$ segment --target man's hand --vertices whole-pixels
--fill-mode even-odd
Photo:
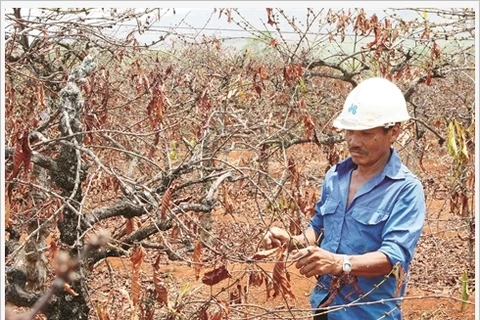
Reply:
[[[299,270],[301,274],[307,277],[329,274],[337,275],[342,273],[342,256],[330,252],[316,246],[308,246],[308,247],[300,250],[290,257],[291,260],[296,261],[295,267]]]
[[[264,237],[261,243],[261,247],[265,248],[266,249],[270,249],[278,247],[280,247],[286,243],[288,244],[290,240],[290,236],[286,230],[276,227],[271,227],[267,233]]]

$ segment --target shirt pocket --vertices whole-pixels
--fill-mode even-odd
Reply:
[[[357,207],[352,210],[352,217],[351,224],[349,229],[354,232],[358,241],[354,244],[356,253],[370,252],[379,249],[383,241],[382,236],[386,222],[389,216],[388,212],[377,208],[377,209],[365,207]]]
[[[339,204],[339,201],[330,197],[326,199],[326,201],[318,208],[320,209],[319,211],[321,215],[325,217],[326,216],[335,213],[336,210]]]
[[[352,216],[355,220],[363,225],[370,226],[378,225],[386,221],[389,215],[386,211],[379,209],[374,209],[366,207],[357,207],[352,210]]]
[[[339,215],[334,213],[336,212],[340,202],[339,200],[329,197],[319,208],[319,213],[323,219],[324,233],[324,239],[327,244],[334,239],[334,236],[340,234],[340,228],[341,222],[336,220],[340,219]]]

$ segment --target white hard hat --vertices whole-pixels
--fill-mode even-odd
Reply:
[[[407,109],[407,105],[402,92],[395,84],[384,78],[375,77],[363,81],[354,88],[347,97],[341,114],[334,120],[333,125],[339,129],[356,130],[365,130],[377,127],[387,127],[393,125],[394,123],[406,121],[410,119]]]

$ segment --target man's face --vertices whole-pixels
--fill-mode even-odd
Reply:
[[[360,166],[367,166],[372,165],[390,155],[390,145],[397,139],[399,132],[399,126],[395,125],[386,133],[384,127],[379,127],[366,130],[346,130],[345,135],[345,139],[351,156],[354,163]]]

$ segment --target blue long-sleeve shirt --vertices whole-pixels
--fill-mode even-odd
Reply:
[[[413,257],[415,248],[423,228],[426,209],[423,187],[417,177],[404,166],[395,150],[391,148],[391,157],[382,172],[365,183],[357,193],[348,208],[346,207],[351,174],[356,167],[350,157],[328,170],[323,183],[320,201],[315,205],[315,214],[308,225],[318,234],[323,234],[322,248],[333,253],[355,255],[378,251],[383,252],[394,266],[398,261],[406,271],[405,282],[400,291],[400,296],[404,295],[408,276],[409,264]],[[345,308],[328,314],[328,320],[359,319],[364,320],[377,319],[387,315],[384,319],[402,319],[399,301],[389,301]],[[392,275],[385,281],[385,276],[371,277],[357,277],[358,285],[363,293],[367,293],[378,284],[383,283],[371,293],[357,302],[361,303],[393,298],[396,287],[396,279]],[[313,308],[318,308],[319,304],[328,294],[333,275],[321,275],[309,299]],[[330,306],[347,304],[359,298],[360,293],[351,285],[345,285]]]

